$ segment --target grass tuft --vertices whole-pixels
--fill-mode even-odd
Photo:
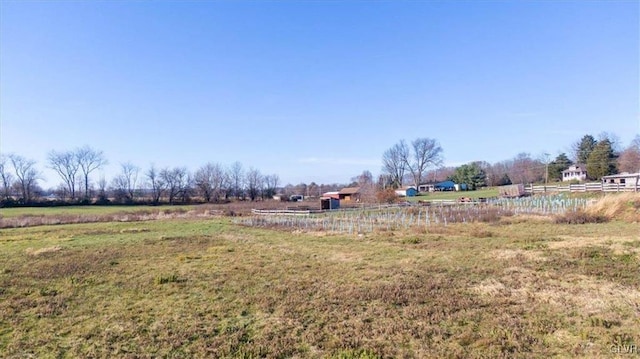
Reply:
[[[179,277],[175,274],[167,274],[169,275],[164,275],[156,276],[154,280],[154,284],[160,285],[170,283],[174,283],[179,282]]]

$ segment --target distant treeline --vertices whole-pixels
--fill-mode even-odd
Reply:
[[[43,177],[35,161],[14,153],[6,155],[0,153],[0,206],[53,206],[73,204],[143,204],[147,205],[199,203],[222,203],[234,200],[254,201],[271,199],[278,195],[285,200],[292,195],[302,195],[306,197],[317,197],[328,191],[335,191],[348,186],[360,186],[363,191],[363,198],[376,198],[375,191],[379,190],[446,180],[468,184],[471,189],[515,183],[535,183],[561,181],[563,170],[574,164],[585,166],[590,180],[597,180],[603,176],[620,172],[640,172],[640,134],[624,149],[615,135],[604,133],[597,138],[588,134],[572,144],[570,154],[560,153],[553,159],[547,153],[534,157],[527,153],[521,153],[511,159],[494,163],[476,161],[456,167],[442,167],[442,149],[435,139],[418,138],[409,143],[401,141],[383,153],[381,174],[376,181],[369,170],[351,172],[361,174],[351,178],[351,183],[337,184],[304,183],[282,186],[278,174],[264,174],[252,167],[246,168],[238,161],[226,166],[212,161],[193,171],[183,166],[158,168],[152,165],[144,169],[129,162],[121,163],[119,172],[108,181],[105,177],[95,178],[95,172],[109,163],[103,152],[87,146],[70,150],[49,152],[45,166],[55,172],[61,180],[57,187],[44,190],[39,184]]]

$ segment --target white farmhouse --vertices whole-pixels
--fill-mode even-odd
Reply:
[[[562,172],[562,181],[573,181],[571,180],[586,181],[587,177],[586,165],[576,164],[578,165],[572,165],[567,169]]]

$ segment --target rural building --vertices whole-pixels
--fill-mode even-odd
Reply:
[[[321,197],[321,208],[322,210],[326,210],[339,209],[340,207],[340,202],[338,199],[330,197]]]
[[[289,197],[289,201],[294,202],[302,201],[304,200],[304,196],[302,195],[292,195]]]
[[[327,192],[323,193],[321,197],[324,198],[328,198],[339,199],[339,192],[337,191],[330,191],[332,192]]]
[[[417,191],[414,186],[406,186],[408,187],[404,187],[396,189],[395,192],[398,196],[403,197],[412,197],[416,196],[418,192]]]
[[[640,173],[621,173],[621,174],[605,176],[602,177],[602,184],[617,184],[624,185],[624,187],[636,188],[636,186],[640,184]]]
[[[435,187],[436,183],[423,183],[425,184],[420,184],[418,187],[418,191],[421,192],[431,192],[435,191]]]
[[[452,191],[456,190],[456,185],[453,181],[449,180],[441,182],[440,182],[434,185],[434,189],[437,191]]]
[[[567,169],[562,172],[562,181],[570,181],[574,180],[583,181],[587,179],[587,175],[586,166],[578,164],[579,165],[572,165]]]
[[[356,202],[360,200],[360,188],[358,187],[347,187],[345,188],[344,188],[338,192],[339,200],[348,202],[351,201],[356,201]]]
[[[466,183],[461,183],[463,184],[454,184],[454,187],[455,191],[467,191],[468,189],[468,187]]]

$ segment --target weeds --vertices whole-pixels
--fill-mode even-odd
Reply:
[[[174,283],[179,282],[178,276],[175,274],[170,274],[168,275],[164,275],[156,276],[154,280],[154,284],[160,285],[170,283]]]
[[[604,223],[609,221],[609,219],[603,215],[588,213],[583,210],[576,210],[559,215],[555,217],[555,224],[576,224],[599,223]]]

